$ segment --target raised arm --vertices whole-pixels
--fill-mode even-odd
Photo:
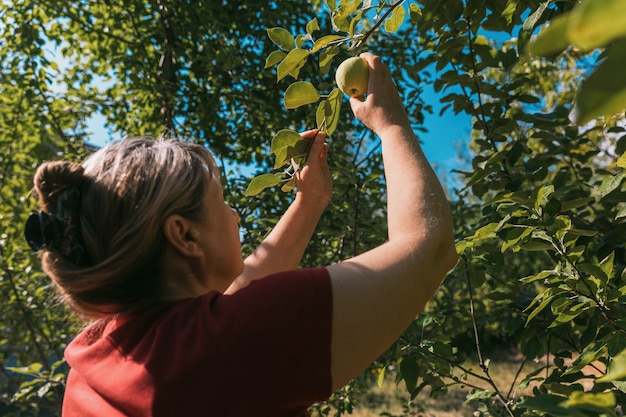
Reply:
[[[273,273],[297,268],[319,220],[331,197],[332,191],[332,182],[327,162],[327,146],[324,142],[325,135],[315,130],[302,133],[303,137],[314,141],[311,147],[306,165],[297,174],[297,190],[295,199],[270,233],[258,247],[244,261],[244,269],[242,273],[233,283],[225,293],[233,293],[245,286],[252,280],[261,278]]]
[[[438,179],[428,163],[414,134],[388,70],[379,57],[367,53],[360,55],[369,62],[370,69],[369,87],[366,100],[350,99],[354,115],[381,138],[388,202],[388,242],[359,256],[328,267],[333,289],[333,315],[331,353],[331,372],[334,389],[339,388],[363,370],[397,339],[421,310],[437,288],[445,275],[456,263],[451,216],[447,200]]]

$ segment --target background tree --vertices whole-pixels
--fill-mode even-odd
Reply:
[[[473,374],[491,388],[474,387],[467,398],[476,400],[478,415],[528,416],[547,415],[615,415],[615,405],[626,403],[624,396],[625,301],[623,223],[624,134],[623,113],[578,126],[569,120],[574,105],[583,102],[577,88],[599,61],[624,63],[617,47],[623,34],[617,30],[596,47],[608,50],[580,50],[565,34],[548,59],[525,53],[532,34],[546,22],[570,20],[579,4],[572,2],[526,0],[370,1],[192,2],[143,0],[94,2],[3,2],[0,17],[4,31],[0,38],[0,139],[3,143],[0,176],[0,292],[2,299],[0,410],[3,415],[58,415],[67,370],[61,350],[82,324],[53,298],[49,283],[21,237],[23,222],[34,206],[29,194],[31,176],[41,161],[58,158],[80,159],[89,152],[91,117],[102,114],[113,137],[141,134],[181,136],[210,146],[222,163],[228,202],[240,210],[244,251],[250,251],[270,229],[292,196],[273,188],[251,197],[244,193],[252,174],[272,171],[274,161],[270,154],[271,139],[282,129],[302,130],[320,124],[314,101],[286,110],[281,99],[294,80],[309,81],[324,95],[334,88],[332,70],[343,59],[367,47],[390,63],[417,132],[423,131],[424,113],[433,110],[420,96],[428,82],[443,95],[444,110],[471,115],[470,169],[458,173],[463,185],[451,191],[460,260],[429,307],[365,375],[402,380],[414,397],[427,386],[434,397]],[[336,192],[304,259],[303,266],[335,263],[384,240],[384,189],[377,139],[353,121],[347,104],[331,108],[338,122],[332,133],[330,160]],[[541,372],[523,373],[508,386],[498,386],[490,375],[489,357],[503,347],[522,353],[526,361],[544,360]],[[313,409],[323,414],[350,412],[355,400],[356,381]],[[267,36],[269,28],[282,28],[293,37],[291,47]],[[534,385],[532,395],[520,398],[514,394],[518,385]],[[384,373],[390,363],[398,366],[396,375]],[[610,14],[595,22],[605,26]]]

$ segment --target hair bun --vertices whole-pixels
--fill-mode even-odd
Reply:
[[[47,249],[55,251],[75,265],[84,266],[90,261],[83,241],[80,223],[80,215],[83,189],[86,182],[83,165],[74,162],[62,161],[44,163],[37,171],[34,178],[34,187],[39,197],[40,206],[47,215],[43,218],[54,220],[47,222],[50,227],[44,227],[46,222],[41,223],[42,227],[42,236]]]
[[[53,162],[48,162],[40,166],[35,175],[34,180],[34,186],[39,198],[40,205],[43,210],[47,212],[54,212],[59,210],[59,200],[68,191],[80,189],[86,180],[83,166],[79,163],[64,161],[55,161]]]

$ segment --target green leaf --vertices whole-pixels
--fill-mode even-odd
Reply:
[[[609,364],[607,369],[607,373],[601,377],[597,378],[595,382],[598,383],[611,382],[626,379],[626,350],[624,350],[614,357]]]
[[[542,212],[539,210],[543,207],[545,207],[550,198],[550,196],[554,193],[555,189],[554,185],[545,185],[547,186],[542,186],[536,190],[536,198],[534,203],[534,207],[537,212]]]
[[[505,18],[507,24],[511,24],[519,3],[519,0],[508,0],[506,6],[504,10],[501,14],[501,16]]]
[[[246,195],[251,196],[257,195],[265,189],[271,187],[278,185],[281,181],[280,177],[274,174],[261,174],[261,175],[254,177],[249,184],[245,192]]]
[[[560,53],[568,47],[569,43],[567,36],[568,14],[557,16],[549,25],[544,27],[539,34],[529,45],[529,53],[532,55],[546,56]]]
[[[293,159],[299,157],[306,156],[308,152],[309,148],[310,140],[306,139],[301,139],[292,146],[286,146],[280,149],[276,154],[276,158],[274,166],[275,169],[279,168],[290,162]]]
[[[582,207],[587,206],[596,199],[592,198],[594,197],[588,197],[584,198],[580,198],[561,202],[561,209],[562,211],[566,211],[576,209]]]
[[[626,152],[625,152],[618,158],[617,163],[617,165],[622,168],[626,168]]]
[[[519,251],[520,247],[514,248],[520,241],[522,241],[532,233],[533,229],[529,227],[512,227],[507,233],[501,248],[501,251],[504,253],[507,249],[512,248],[515,252]]]
[[[296,48],[301,48],[304,43],[308,41],[309,41],[313,42],[312,38],[310,35],[306,34],[298,34],[295,39]]]
[[[290,51],[294,48],[295,40],[291,33],[285,29],[281,27],[274,27],[272,28],[268,28],[267,31],[268,36],[273,43],[282,49],[286,51]]]
[[[522,250],[534,252],[535,251],[543,251],[541,252],[551,249],[553,249],[553,244],[547,242],[542,240],[535,239],[531,239],[531,240],[525,243],[521,246]]]
[[[615,256],[615,251],[613,251],[601,261],[600,266],[601,269],[607,278],[607,281],[611,279],[613,275],[614,262]]]
[[[495,392],[487,390],[475,388],[473,388],[466,396],[466,402],[469,402],[475,400],[482,400],[489,399],[495,396],[496,394]]]
[[[419,5],[415,3],[411,3],[409,6],[409,13],[410,21],[413,23],[417,23],[421,20],[422,16],[422,10],[419,6]]]
[[[590,263],[581,263],[576,266],[582,272],[588,274],[598,279],[604,283],[608,282],[608,277],[604,271],[597,265]]]
[[[293,109],[308,104],[315,103],[320,99],[320,95],[316,88],[308,81],[299,81],[292,84],[286,89],[284,99],[284,104],[287,109]]]
[[[340,48],[336,46],[331,46],[320,52],[319,59],[319,66],[321,74],[328,74],[330,70],[331,66],[332,60],[335,56],[339,54]]]
[[[602,345],[595,350],[591,350],[585,351],[581,354],[573,361],[571,366],[560,376],[563,376],[574,374],[580,371],[585,367],[591,363],[597,360],[605,354],[607,349],[606,345]]]
[[[405,382],[406,386],[408,392],[412,392],[415,388],[417,384],[420,373],[420,369],[419,365],[416,360],[408,356],[402,358],[400,365],[400,373],[402,378]]]
[[[533,308],[537,302],[541,301],[537,307],[532,310],[528,317],[526,321],[526,325],[542,311],[547,307],[547,306],[560,292],[555,293],[555,291],[553,288],[549,288],[542,293],[538,294],[524,311],[525,312]]]
[[[321,102],[316,111],[316,124],[327,136],[331,136],[337,127],[340,116],[340,109],[342,101],[342,91],[336,88],[332,90],[327,99]]]
[[[623,172],[615,176],[611,176],[604,179],[601,184],[599,188],[599,193],[602,198],[604,197],[619,187],[626,176],[626,172]]]
[[[315,31],[319,31],[320,29],[320,27],[317,18],[314,18],[306,24],[306,30],[307,34],[312,35]]]
[[[589,77],[583,81],[577,93],[573,118],[578,125],[583,125],[594,119],[602,116],[609,117],[626,110],[626,71],[624,71],[624,62],[626,62],[626,40],[621,40],[606,50],[607,58],[600,63]]]
[[[277,69],[277,81],[279,81],[288,75],[291,75],[294,79],[298,78],[300,70],[305,64],[310,54],[308,50],[298,48],[291,50],[278,66]]]
[[[380,367],[379,370],[377,379],[377,383],[378,387],[382,387],[384,382],[385,372],[385,367]]]
[[[532,32],[543,15],[546,9],[553,0],[549,0],[540,4],[538,8],[531,14],[529,16],[524,22],[523,26],[523,30],[528,32]]]
[[[282,129],[272,138],[270,152],[274,154],[278,152],[283,148],[290,146],[295,146],[298,141],[302,140],[302,136],[297,132],[293,130],[289,129]]]
[[[266,59],[264,70],[265,69],[269,68],[279,63],[287,55],[285,52],[281,51],[272,51],[268,56]]]
[[[490,223],[480,228],[474,233],[473,238],[476,240],[486,239],[488,238],[495,237],[495,233],[500,226],[500,224],[498,223]]]
[[[313,48],[311,49],[311,53],[314,53],[326,47],[330,44],[334,42],[336,42],[342,39],[347,39],[347,38],[337,35],[326,35],[314,42]]]
[[[616,400],[613,392],[607,392],[597,393],[576,391],[571,394],[567,400],[559,404],[562,407],[568,409],[574,409],[594,412],[599,413],[604,413],[608,412],[612,413],[616,405]]]
[[[626,35],[626,1],[622,0],[582,0],[571,12],[568,27],[568,37],[570,42],[583,50],[589,50],[603,46],[616,39]]]
[[[552,270],[544,270],[536,274],[528,276],[520,279],[520,282],[527,284],[535,281],[542,280],[543,280],[549,277],[556,276],[556,271]]]
[[[560,407],[558,404],[567,399],[566,397],[548,394],[542,394],[530,397],[523,397],[518,405],[520,407],[536,411],[541,411],[549,413],[556,416],[567,416],[571,417],[571,411]]]
[[[7,367],[6,369],[14,373],[26,375],[34,375],[40,373],[43,367],[44,366],[40,363],[36,362],[24,367]]]
[[[295,176],[294,176],[281,187],[281,191],[286,192],[293,190],[297,184],[297,180]]]
[[[405,8],[402,5],[395,7],[395,8],[390,16],[386,19],[385,24],[385,29],[388,33],[392,33],[397,31],[400,27],[404,21],[406,13]]]

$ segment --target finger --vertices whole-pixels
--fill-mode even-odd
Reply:
[[[305,139],[309,139],[314,138],[319,131],[318,129],[310,129],[312,130],[305,131],[300,133],[301,137]]]
[[[326,160],[326,159],[328,155],[329,146],[326,142],[325,144],[324,142],[322,152],[320,153],[320,157],[322,160]],[[328,161],[321,161],[323,162],[327,162]]]
[[[323,132],[320,132],[315,136],[315,140],[313,142],[309,151],[309,156],[308,160],[314,163],[318,163],[320,158],[327,153],[326,146],[325,142],[326,136]]]

